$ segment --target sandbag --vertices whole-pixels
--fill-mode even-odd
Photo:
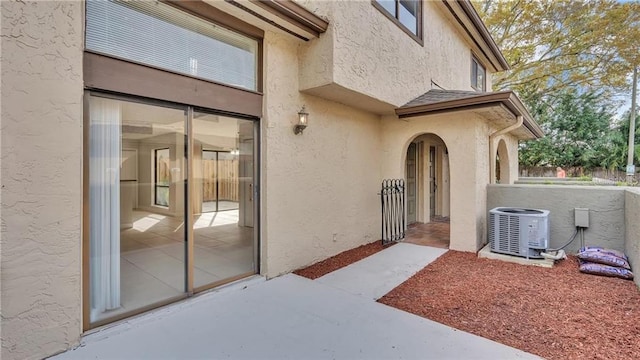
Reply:
[[[597,246],[587,246],[580,249],[579,252],[590,252],[588,251],[607,253],[620,258],[628,262],[628,258],[623,252],[611,249],[609,249]]]
[[[577,254],[577,257],[581,260],[588,262],[596,263],[618,267],[630,270],[631,268],[629,262],[617,256],[611,255],[610,253],[595,251],[585,251]]]
[[[584,262],[580,265],[579,270],[584,273],[612,277],[616,277],[624,279],[632,280],[634,276],[630,270],[622,268],[615,267],[607,265],[595,263]]]

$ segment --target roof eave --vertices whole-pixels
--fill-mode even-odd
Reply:
[[[510,66],[493,38],[490,34],[486,26],[469,0],[442,0],[442,2],[448,10],[457,21],[474,43],[479,47],[481,52],[486,56],[492,66],[497,72],[509,70]]]
[[[248,0],[252,3],[272,13],[294,25],[304,29],[317,37],[322,33],[326,32],[328,26],[328,22],[302,6],[291,0]]]
[[[534,138],[540,138],[544,136],[543,131],[533,118],[517,95],[512,91],[503,91],[483,94],[460,99],[451,100],[399,108],[395,109],[396,115],[400,118],[406,118],[439,113],[455,111],[470,110],[477,108],[504,105],[515,116],[523,116],[523,125]]]
[[[503,54],[484,23],[475,9],[469,0],[458,0],[461,7],[472,22],[482,37],[484,41],[490,48],[493,54],[497,59],[502,67],[501,71],[509,70],[510,66]]]

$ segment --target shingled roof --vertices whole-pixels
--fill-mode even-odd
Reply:
[[[503,106],[516,116],[523,116],[523,125],[534,138],[539,138],[544,136],[543,131],[530,114],[523,103],[515,93],[511,91],[491,92],[483,92],[452,90],[446,90],[432,89],[395,110],[396,114],[401,118],[405,118],[438,113],[479,108],[484,108],[494,106]]]
[[[443,90],[433,89],[420,96],[412,100],[406,104],[401,107],[402,108],[435,103],[445,101],[461,99],[478,96],[480,96],[487,93],[481,93],[474,91],[448,90]]]

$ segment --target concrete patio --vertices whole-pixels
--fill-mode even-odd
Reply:
[[[534,355],[392,308],[374,301],[447,251],[431,247],[401,243],[314,281],[291,274],[267,281],[256,277],[232,285],[124,322],[85,336],[81,346],[74,350],[58,355],[54,359],[173,359],[177,358],[238,359],[538,359]]]

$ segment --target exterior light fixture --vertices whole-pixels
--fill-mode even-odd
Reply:
[[[302,108],[298,113],[298,122],[294,127],[294,134],[302,134],[305,128],[307,127],[308,123],[309,114],[306,110],[304,104]]]

